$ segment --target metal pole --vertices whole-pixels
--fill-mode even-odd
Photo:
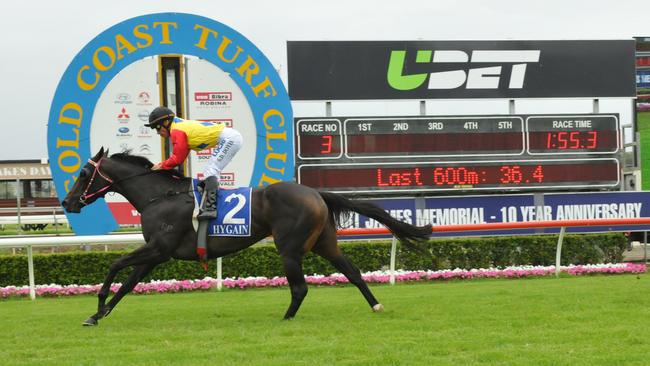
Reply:
[[[18,177],[16,180],[16,189],[17,209],[17,220],[18,224],[17,231],[18,235],[22,235],[21,220],[21,193],[20,180]]]
[[[649,232],[645,231],[643,233],[643,263],[647,263],[648,261],[648,233]]]
[[[560,273],[561,257],[562,245],[563,239],[565,232],[566,227],[561,227],[560,232],[558,239],[556,251],[556,258],[555,271],[556,277],[559,277]]]
[[[33,301],[36,298],[35,285],[34,267],[33,260],[33,252],[31,244],[30,246],[27,246],[28,271],[29,275],[29,288],[30,297]]]
[[[326,117],[331,117],[332,115],[332,105],[331,101],[329,101],[325,103],[325,113]]]
[[[222,258],[220,257],[218,258],[217,259],[217,290],[220,291],[222,290],[223,283],[222,278]]]
[[[56,213],[56,209],[54,209],[53,208],[52,213],[54,219],[54,223],[55,231],[56,235],[58,235],[58,222]]]
[[[392,241],[391,247],[390,262],[390,275],[389,280],[391,285],[395,285],[395,276],[396,256],[396,252],[397,240],[395,236],[393,236]]]

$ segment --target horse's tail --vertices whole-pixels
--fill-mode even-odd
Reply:
[[[338,222],[340,215],[353,211],[376,220],[388,228],[394,236],[412,248],[419,250],[424,250],[416,245],[415,242],[427,240],[432,232],[432,225],[420,226],[416,226],[397,220],[391,216],[383,209],[376,205],[369,202],[353,200],[348,199],[340,195],[328,192],[319,192],[321,196],[329,208],[331,216],[334,222]]]

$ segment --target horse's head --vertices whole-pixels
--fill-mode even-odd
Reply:
[[[79,213],[83,207],[90,204],[99,198],[104,196],[111,186],[114,181],[101,171],[102,160],[107,158],[108,152],[102,147],[98,153],[82,168],[76,181],[61,204],[67,212],[75,213]]]

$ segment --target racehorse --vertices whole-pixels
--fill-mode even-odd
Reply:
[[[67,212],[76,213],[108,192],[116,192],[125,197],[141,214],[141,227],[146,244],[116,260],[110,267],[102,287],[98,293],[98,311],[84,321],[83,325],[96,325],[114,309],[118,302],[136,286],[154,267],[173,258],[177,259],[197,261],[196,244],[197,234],[191,221],[195,205],[191,185],[191,179],[169,171],[151,171],[152,163],[146,158],[125,153],[110,155],[103,148],[82,168],[76,181],[62,203]],[[308,291],[302,268],[303,255],[311,251],[325,258],[353,284],[359,289],[373,311],[382,311],[383,307],[370,291],[356,266],[343,255],[337,243],[336,229],[338,216],[353,211],[374,219],[386,226],[397,238],[408,245],[428,238],[431,233],[431,225],[419,227],[396,220],[379,207],[367,202],[350,200],[340,195],[324,192],[291,182],[281,182],[254,189],[251,195],[251,237],[209,237],[207,244],[208,258],[216,258],[242,250],[269,236],[273,236],[291,290],[291,301],[283,319],[290,319],[295,316]],[[130,266],[134,267],[128,278],[106,304],[112,282],[119,271]]]

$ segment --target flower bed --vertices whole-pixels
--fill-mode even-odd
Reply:
[[[395,280],[399,282],[414,281],[432,281],[456,279],[495,278],[516,278],[549,276],[555,274],[555,266],[520,266],[501,269],[476,269],[466,270],[460,269],[432,271],[396,271]],[[180,292],[209,290],[217,287],[218,280],[210,277],[199,280],[176,280],[154,281],[138,284],[132,292],[138,294]],[[606,274],[645,273],[647,267],[643,264],[621,263],[617,264],[573,265],[561,267],[561,272],[571,275]],[[72,285],[64,286],[52,284],[36,286],[36,296],[67,296],[85,294],[96,294],[102,285]],[[227,278],[222,281],[223,287],[232,288],[278,287],[287,285],[286,277],[248,277],[246,278]],[[330,285],[345,284],[349,281],[341,274],[333,274],[328,276],[318,275],[305,276],[307,283],[315,285]],[[0,298],[29,296],[29,286],[8,286],[0,288]],[[363,273],[364,280],[369,283],[388,283],[390,279],[390,274],[387,270]],[[121,284],[117,283],[111,286],[111,292],[115,293],[120,288]]]

